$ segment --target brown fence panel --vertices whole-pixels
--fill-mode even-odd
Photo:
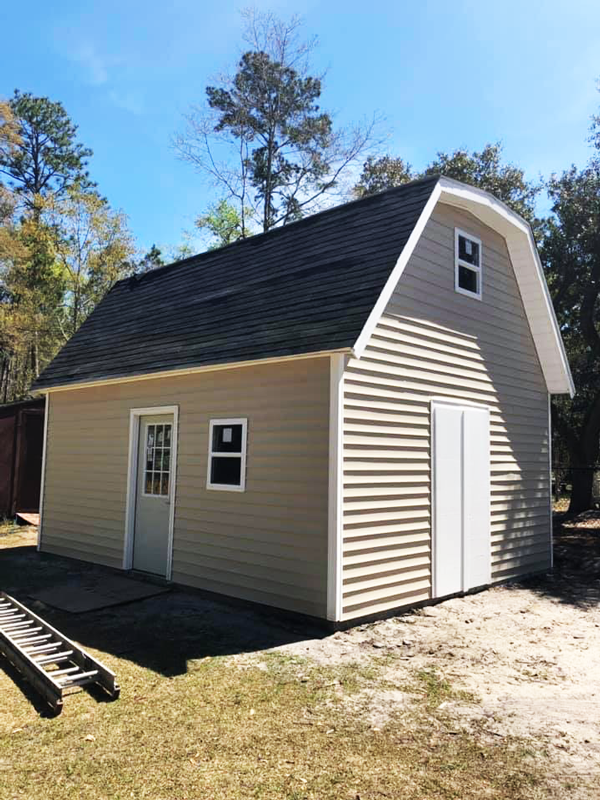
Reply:
[[[16,421],[14,415],[0,416],[0,519],[11,514],[14,474],[13,468],[14,464],[15,432],[15,425]]]
[[[12,508],[12,513],[23,512],[38,512],[39,508],[43,444],[44,410],[39,409],[24,409],[19,412],[19,427],[17,439],[17,451],[15,465],[15,479]]]

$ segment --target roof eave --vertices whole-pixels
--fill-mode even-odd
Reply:
[[[349,347],[311,352],[234,362],[228,362],[175,369],[118,376],[101,377],[89,380],[77,381],[61,384],[62,383],[32,389],[32,395],[41,396],[54,392],[74,390],[115,384],[136,382],[145,380],[174,377],[255,366],[260,366],[290,361],[326,357],[337,354],[345,354],[350,355],[353,350]]]

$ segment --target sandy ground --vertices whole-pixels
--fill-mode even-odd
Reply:
[[[389,655],[379,686],[370,687],[353,705],[375,726],[383,726],[387,718],[410,705],[412,695],[403,690],[420,670],[433,670],[459,692],[468,693],[465,699],[452,699],[441,704],[459,729],[476,726],[488,736],[519,736],[531,741],[536,750],[545,749],[556,760],[559,770],[572,774],[575,781],[600,775],[600,584],[599,529],[592,522],[585,541],[566,527],[556,548],[557,568],[554,574],[444,602],[394,618],[337,633],[325,638],[287,644],[277,649],[323,663],[382,663],[382,656]]]

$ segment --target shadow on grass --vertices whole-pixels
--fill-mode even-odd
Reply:
[[[53,718],[58,715],[56,711],[52,710],[48,704],[15,667],[12,663],[7,660],[4,656],[0,655],[0,668],[13,682],[20,690],[25,697],[31,704],[39,715],[44,718]]]
[[[114,574],[111,570],[95,565],[37,552],[34,546],[0,547],[0,588],[19,599],[69,638],[76,640],[85,648],[93,648],[115,656],[124,658],[161,675],[170,677],[186,673],[191,662],[209,657],[258,651],[281,645],[326,636],[328,631],[309,619],[295,618],[278,611],[205,593],[175,589],[168,593],[127,604],[81,614],[72,614],[52,608],[32,599],[30,595],[48,587],[63,583],[83,584],[86,580]]]
[[[509,584],[510,588],[526,588],[542,596],[583,609],[597,606],[600,602],[600,512],[588,512],[576,517],[563,513],[554,515],[553,523],[554,533],[554,569],[550,572]]]

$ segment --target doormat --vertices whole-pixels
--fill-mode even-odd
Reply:
[[[76,614],[84,613],[133,602],[169,592],[170,588],[119,576],[105,575],[91,576],[87,576],[41,590],[30,595],[34,599],[54,608]]]

